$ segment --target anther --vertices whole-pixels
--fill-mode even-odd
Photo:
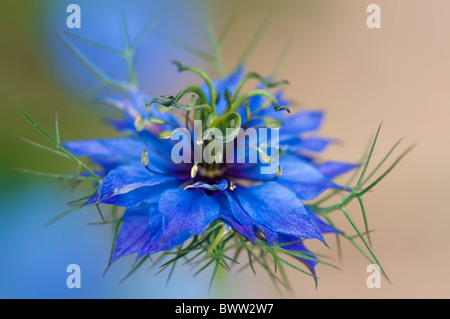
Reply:
[[[166,124],[166,122],[158,118],[151,117],[147,119],[150,120],[148,121],[154,124],[160,124],[158,125]]]
[[[144,129],[145,125],[145,119],[141,116],[140,116],[135,119],[134,126],[137,132],[141,132]]]
[[[157,136],[159,137],[157,138],[164,139],[170,139],[173,133],[173,131],[169,130],[164,131],[160,132]]]
[[[276,178],[280,177],[282,174],[282,167],[280,166],[278,166],[276,170],[276,171],[275,175],[276,173]]]
[[[192,166],[191,171],[191,180],[193,181],[197,174],[198,170],[198,164],[197,162]]]
[[[143,150],[141,156],[141,161],[143,165],[146,169],[149,164],[148,152],[145,150]]]
[[[166,173],[158,172],[153,170],[149,168],[149,160],[148,153],[145,149],[142,151],[141,158],[141,162],[147,171],[148,171],[153,174],[166,175]]]

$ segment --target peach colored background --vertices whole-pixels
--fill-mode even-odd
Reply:
[[[366,284],[366,261],[348,242],[343,245],[343,262],[337,261],[334,237],[327,239],[333,251],[313,245],[334,258],[330,261],[340,266],[342,272],[323,265],[318,266],[319,288],[315,292],[312,279],[290,272],[295,292],[285,297],[333,298],[450,298],[450,261],[448,183],[450,176],[449,162],[450,70],[450,1],[409,1],[348,1],[314,1],[314,6],[297,1],[268,1],[263,5],[258,1],[246,1],[232,35],[237,43],[247,41],[270,10],[273,15],[273,22],[249,64],[250,68],[262,73],[271,71],[287,42],[291,39],[291,45],[286,62],[280,76],[290,81],[288,96],[297,99],[300,108],[317,108],[326,111],[326,120],[321,134],[341,138],[345,143],[330,148],[323,157],[357,161],[382,120],[384,122],[374,156],[375,164],[399,138],[405,137],[400,150],[414,143],[419,144],[375,190],[366,196],[369,226],[376,230],[372,236],[374,250],[391,279],[392,285],[383,279],[380,289],[367,289]],[[381,6],[382,29],[367,29],[366,24],[366,6],[374,2]],[[279,295],[270,287],[262,286],[257,289],[262,297],[275,297]],[[231,1],[224,8],[223,16],[230,16],[233,7],[242,5],[240,1]],[[225,56],[237,58],[240,53],[228,47]],[[358,207],[351,207],[351,213],[362,225]],[[232,280],[234,286],[251,274],[247,273]],[[238,291],[236,296],[251,297],[251,295]],[[251,13],[251,6],[260,7],[259,11]],[[250,280],[248,285],[256,285],[257,280]],[[343,219],[340,225],[348,225]]]

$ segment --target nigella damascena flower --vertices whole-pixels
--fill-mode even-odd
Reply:
[[[281,90],[272,95],[267,89],[285,83],[270,81],[253,72],[246,73],[242,67],[223,79],[211,80],[204,71],[176,63],[181,71],[190,71],[200,75],[205,82],[204,86],[189,86],[177,95],[151,99],[143,93],[133,92],[130,99],[104,99],[106,103],[113,105],[123,111],[124,117],[109,122],[125,136],[117,138],[65,142],[63,146],[75,156],[88,157],[102,169],[102,180],[94,196],[87,201],[86,205],[108,204],[124,207],[125,211],[110,263],[125,255],[137,254],[137,259],[160,252],[170,251],[198,238],[217,225],[224,226],[215,239],[209,242],[208,253],[212,253],[231,233],[252,244],[264,243],[268,247],[282,247],[305,264],[314,275],[318,259],[304,246],[304,240],[318,240],[325,243],[323,234],[340,232],[317,215],[304,203],[316,198],[328,189],[352,191],[335,183],[334,178],[353,169],[358,165],[333,161],[318,163],[315,159],[315,154],[322,152],[333,140],[314,135],[322,125],[323,112],[305,110],[290,114],[289,102],[284,99]],[[255,90],[243,92],[242,87],[251,79],[260,81],[260,85]],[[187,103],[181,102],[185,96],[190,98]],[[203,156],[205,152],[210,156],[209,160]],[[259,136],[262,128],[265,137]]]
[[[133,271],[148,259],[163,270],[171,266],[169,276],[179,260],[199,268],[196,274],[213,265],[212,280],[220,267],[228,270],[243,256],[248,257],[247,265],[256,273],[253,264],[259,264],[270,276],[274,283],[290,287],[281,268],[285,265],[316,278],[315,266],[319,263],[334,266],[316,257],[304,244],[311,240],[325,243],[324,234],[336,233],[336,245],[340,245],[340,238],[347,240],[360,251],[370,264],[377,264],[382,274],[387,277],[372,249],[363,197],[379,183],[412,148],[406,149],[378,178],[373,178],[399,143],[395,144],[370,173],[368,168],[379,133],[379,128],[362,165],[335,161],[318,161],[317,155],[322,153],[334,140],[317,135],[323,120],[323,113],[315,110],[303,110],[291,113],[291,104],[278,87],[287,81],[273,81],[254,72],[246,73],[243,66],[259,37],[259,30],[244,52],[234,72],[213,81],[202,69],[174,62],[180,72],[189,71],[203,80],[202,86],[190,85],[177,94],[151,98],[140,90],[134,66],[134,52],[145,31],[131,42],[123,19],[121,26],[124,48],[113,48],[71,33],[67,36],[121,55],[126,61],[128,81],[124,82],[109,78],[65,37],[61,37],[63,44],[106,86],[121,93],[121,99],[106,95],[100,101],[121,111],[122,118],[109,118],[108,123],[121,133],[121,137],[61,143],[57,117],[55,138],[46,132],[23,111],[18,109],[25,117],[55,148],[51,148],[25,139],[21,140],[76,162],[78,168],[76,174],[63,175],[34,172],[38,174],[67,179],[74,183],[87,181],[96,188],[94,194],[68,203],[73,207],[51,221],[56,220],[70,212],[88,205],[96,205],[105,225],[114,224],[113,250],[107,267],[123,256],[135,254],[138,261],[134,265]],[[209,24],[213,56],[192,49],[209,62],[213,61],[218,74],[224,74],[219,39],[214,38],[215,30]],[[353,200],[358,202],[364,222],[364,232],[360,230],[346,208]],[[337,229],[331,215],[344,214],[355,233],[351,234]],[[335,178],[353,170],[352,176],[344,186],[336,183]],[[110,217],[104,218],[101,206],[112,205]],[[287,260],[286,255],[304,264],[309,272]],[[191,46],[170,36],[169,41],[184,48]],[[253,90],[244,91],[250,80],[258,83]],[[87,157],[97,170],[83,162],[79,157]],[[150,258],[154,253],[159,255],[154,260]],[[123,216],[117,209],[124,207]]]

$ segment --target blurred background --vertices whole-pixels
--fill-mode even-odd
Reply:
[[[21,1],[3,0],[0,12],[1,57],[0,82],[1,101],[0,132],[0,298],[7,298],[330,298],[450,298],[450,246],[447,233],[450,217],[447,198],[450,155],[447,139],[450,135],[450,89],[450,2],[443,0],[370,0],[192,1],[94,1]],[[13,136],[22,136],[42,143],[46,142],[17,111],[16,106],[22,108],[45,129],[53,134],[55,112],[57,108],[62,141],[115,136],[115,132],[102,121],[112,114],[109,108],[91,103],[90,94],[98,82],[59,41],[58,36],[66,30],[67,6],[76,2],[81,8],[81,29],[72,29],[74,33],[118,48],[122,47],[117,15],[123,12],[132,38],[152,20],[156,23],[141,43],[135,59],[139,84],[144,91],[152,96],[175,92],[187,83],[188,78],[177,74],[170,61],[175,59],[213,71],[212,65],[172,44],[167,38],[175,36],[207,53],[209,49],[203,22],[206,16],[220,32],[233,13],[238,13],[225,43],[223,55],[226,69],[231,71],[260,25],[270,15],[270,25],[247,63],[247,70],[270,74],[287,51],[277,77],[289,80],[285,96],[296,101],[298,109],[320,109],[327,113],[321,135],[337,138],[342,141],[323,154],[323,158],[354,162],[359,160],[379,124],[383,123],[373,160],[378,163],[397,140],[404,137],[403,149],[415,142],[417,146],[375,190],[366,195],[366,206],[374,250],[392,281],[382,280],[380,289],[369,289],[366,284],[368,262],[348,242],[342,245],[343,260],[338,259],[334,237],[327,238],[330,248],[311,245],[328,256],[341,270],[318,265],[319,284],[317,290],[311,279],[296,272],[289,272],[293,291],[278,293],[262,269],[256,277],[249,271],[230,274],[219,281],[208,295],[209,273],[193,278],[189,267],[179,267],[166,288],[166,275],[157,276],[143,268],[121,284],[120,280],[130,270],[134,257],[122,258],[102,277],[109,257],[112,234],[111,227],[86,224],[99,221],[98,212],[88,208],[76,212],[49,226],[44,224],[67,208],[65,203],[90,191],[82,187],[74,192],[53,179],[28,175],[12,169],[19,168],[56,173],[72,173],[76,168],[73,164],[24,143]],[[73,43],[112,78],[124,79],[127,73],[122,59],[73,39]],[[367,5],[377,3],[381,8],[381,29],[370,29],[366,27]],[[68,289],[66,266],[73,263],[81,266],[81,289]],[[362,221],[358,207],[350,206],[350,213],[361,226]],[[351,230],[345,220],[337,218],[342,229]]]

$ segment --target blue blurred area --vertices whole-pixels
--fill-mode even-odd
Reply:
[[[166,287],[167,272],[154,276],[155,271],[146,271],[150,264],[145,264],[126,280],[119,284],[120,280],[130,271],[135,256],[127,256],[113,265],[103,278],[103,272],[108,261],[112,238],[112,230],[110,226],[85,224],[101,221],[96,209],[86,208],[72,213],[52,225],[46,226],[44,224],[65,210],[64,203],[78,195],[41,182],[37,179],[35,183],[22,183],[10,186],[19,191],[11,193],[2,199],[1,208],[3,213],[0,225],[0,298],[204,298],[213,297],[214,293],[208,294],[209,272],[193,278],[189,267],[179,267],[174,273],[168,286]],[[65,281],[69,275],[66,271],[69,264],[78,264],[81,269],[81,288],[68,288]]]
[[[134,61],[140,89],[148,94],[160,96],[163,92],[173,91],[173,81],[168,80],[171,74],[176,75],[176,69],[170,62],[175,59],[202,66],[205,62],[177,48],[161,35],[169,33],[178,37],[196,47],[202,47],[206,37],[202,32],[203,16],[202,1],[176,1],[158,0],[154,1],[136,0],[132,2],[121,0],[101,0],[95,1],[81,0],[75,2],[81,7],[81,28],[69,29],[66,24],[66,19],[71,14],[66,12],[66,7],[74,1],[64,1],[46,2],[46,6],[43,11],[44,39],[49,66],[66,89],[79,97],[100,82],[66,49],[59,38],[64,36],[98,67],[110,77],[119,81],[127,81],[127,76],[125,60],[116,53],[104,50],[63,34],[67,31],[75,34],[120,50],[124,49],[124,44],[121,37],[120,18],[124,16],[130,40],[133,41],[146,26],[153,25],[137,49]]]

